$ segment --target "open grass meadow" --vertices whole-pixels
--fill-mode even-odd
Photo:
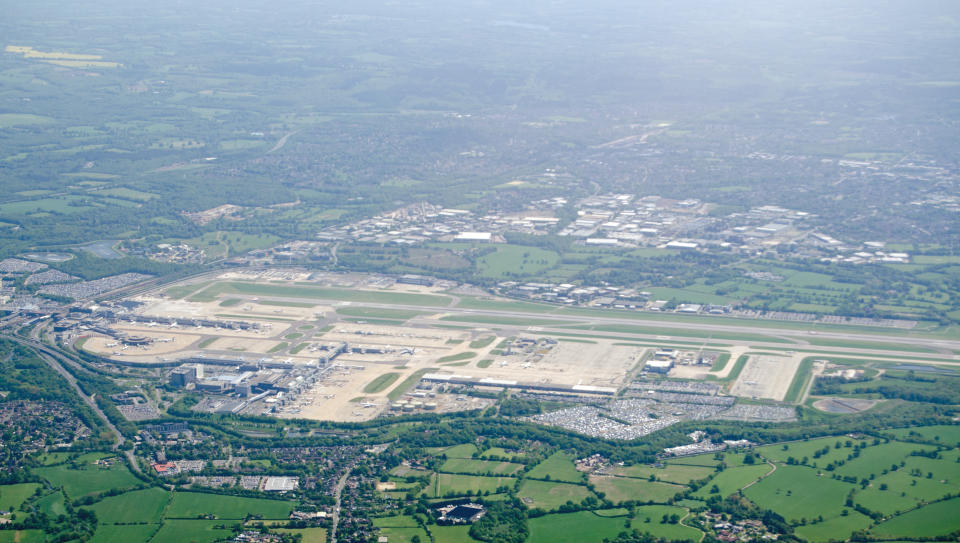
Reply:
[[[757,452],[762,456],[773,462],[785,462],[791,457],[798,461],[807,458],[811,463],[815,463],[819,466],[824,466],[829,463],[845,459],[851,454],[853,446],[862,441],[842,436],[813,439],[808,441],[771,445],[757,448]]]
[[[5,530],[0,532],[0,543],[45,543],[45,533],[41,530]]]
[[[650,505],[636,508],[635,516],[630,527],[650,534],[658,538],[662,538],[672,541],[700,541],[702,534],[699,530],[679,523],[674,524],[667,522],[662,522],[665,515],[669,517],[675,515],[682,520],[687,514],[687,510],[681,507],[662,505]]]
[[[621,532],[625,530],[626,515],[620,516],[603,516],[591,511],[583,511],[574,513],[550,514],[528,520],[528,526],[531,533],[527,543],[577,543],[589,541],[600,541],[605,538],[614,538]]]
[[[99,524],[90,543],[121,543],[149,541],[151,537],[161,529],[161,524],[143,524],[123,525],[103,524]]]
[[[190,297],[191,301],[209,302],[214,301],[223,294],[242,294],[258,296],[270,296],[306,299],[327,299],[373,303],[413,305],[431,307],[446,307],[452,300],[449,296],[387,291],[354,290],[301,285],[285,285],[232,281],[216,282]]]
[[[680,484],[687,484],[692,481],[706,478],[716,473],[712,467],[680,464],[670,461],[661,468],[645,465],[636,465],[617,468],[612,471],[615,475],[640,479],[648,479],[652,476],[659,481]]]
[[[165,508],[169,502],[171,497],[170,493],[160,488],[155,487],[149,489],[130,492],[115,496],[105,498],[89,508],[95,512],[100,523],[107,524],[156,523],[160,522]]]
[[[859,457],[853,459],[836,468],[837,474],[856,477],[859,479],[868,478],[872,475],[879,476],[886,470],[903,460],[913,451],[928,451],[934,448],[930,446],[892,441],[874,446],[873,445],[861,450]]]
[[[573,462],[573,457],[567,453],[557,452],[538,464],[526,474],[529,478],[538,479],[548,479],[552,481],[560,481],[576,483],[581,483],[584,479],[583,473],[577,471]]]
[[[743,490],[743,494],[752,501],[781,515],[790,522],[820,518],[828,519],[841,515],[847,495],[857,487],[852,484],[832,479],[827,475],[817,475],[817,471],[810,467],[781,465],[775,472]]]
[[[469,526],[431,526],[431,533],[434,539],[434,543],[473,543],[476,541],[469,536]]]
[[[400,373],[391,372],[389,373],[385,373],[380,375],[374,379],[363,388],[363,393],[377,393],[387,389],[391,385],[400,377]]]
[[[490,492],[488,493],[496,493],[497,488],[504,486],[513,487],[514,479],[510,477],[494,477],[478,476],[444,473],[436,473],[432,479],[430,484],[423,490],[422,495],[429,497],[443,497],[449,495],[465,495],[469,490],[471,494]]]
[[[298,529],[290,528],[274,528],[273,531],[282,534],[301,535],[300,543],[326,543],[327,539],[327,529],[320,527],[313,527],[311,528],[302,528]]]
[[[474,474],[489,475],[514,475],[518,472],[523,469],[523,465],[515,463],[457,458],[450,458],[443,463],[440,468],[441,472]]]
[[[960,447],[960,425],[936,425],[927,427],[913,428],[902,428],[883,432],[886,434],[902,440],[916,440],[936,443],[954,447]]]
[[[294,506],[295,502],[276,500],[251,498],[192,492],[175,492],[165,514],[167,519],[195,519],[204,515],[213,515],[219,519],[243,519],[249,516],[258,516],[264,519],[287,519]]]
[[[844,538],[846,534],[868,528],[872,522],[870,518],[849,508],[847,515],[835,516],[820,522],[800,526],[795,529],[795,535],[813,543],[820,543]]]
[[[597,492],[603,492],[606,498],[615,503],[633,500],[644,502],[666,502],[687,488],[684,486],[661,482],[652,482],[647,480],[623,477],[607,476],[591,476],[590,481],[595,487]]]
[[[54,487],[61,487],[65,493],[73,499],[104,492],[116,488],[130,488],[142,483],[134,477],[123,463],[118,461],[108,468],[100,467],[88,462],[75,466],[68,464],[38,468],[35,471],[38,475],[50,482]]]
[[[223,520],[166,520],[150,541],[152,543],[181,543],[185,542],[200,543],[205,543],[232,537],[232,531],[224,525]]]
[[[706,485],[695,492],[692,496],[699,499],[707,499],[713,495],[719,495],[722,497],[726,497],[759,478],[771,470],[770,466],[765,465],[746,466],[726,469],[721,472]],[[713,492],[715,486],[717,491]]]
[[[870,530],[871,534],[881,537],[892,538],[935,537],[952,533],[960,529],[960,515],[956,515],[960,507],[960,498],[953,499],[930,504],[878,524]]]
[[[22,484],[4,485],[0,486],[0,510],[9,511],[16,511],[24,501],[33,495],[36,490],[41,486],[35,483],[24,483]]]
[[[580,503],[584,498],[594,495],[585,486],[547,481],[540,481],[527,479],[521,485],[517,494],[520,499],[529,507],[547,510],[553,510],[569,501]]]

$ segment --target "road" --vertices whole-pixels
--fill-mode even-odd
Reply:
[[[16,336],[2,334],[0,338],[19,343],[34,350],[38,355],[44,361],[70,384],[78,395],[94,412],[114,435],[116,441],[112,450],[118,450],[125,442],[125,437],[109,419],[96,402],[94,397],[86,395],[73,375],[63,367],[61,360],[69,360],[67,357],[55,350],[35,340],[29,340]],[[132,450],[126,450],[124,453],[134,471],[141,472]]]
[[[335,504],[332,515],[332,521],[330,535],[330,543],[336,543],[337,539],[337,532],[339,521],[342,498],[342,493],[351,472],[353,466],[349,466],[337,483],[335,491]]]

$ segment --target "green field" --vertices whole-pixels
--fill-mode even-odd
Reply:
[[[795,403],[800,400],[810,381],[813,362],[819,357],[806,357],[800,363],[789,388],[783,399],[784,402]]]
[[[679,484],[686,484],[692,481],[702,479],[710,476],[714,474],[715,470],[710,467],[702,466],[696,466],[677,464],[671,462],[660,468],[644,465],[636,465],[617,468],[613,470],[614,474],[627,477],[646,479],[653,475],[657,480]]]
[[[531,247],[511,245],[498,246],[496,251],[479,258],[476,267],[479,274],[485,277],[497,278],[516,277],[534,275],[538,274],[556,265],[560,255],[552,251]]]
[[[599,541],[605,538],[614,538],[621,532],[626,530],[624,524],[626,517],[608,517],[599,515],[589,511],[571,513],[546,515],[528,520],[528,526],[531,533],[527,543],[578,543],[590,541]]]
[[[413,310],[385,308],[365,307],[354,307],[348,306],[346,307],[338,307],[335,312],[341,315],[357,317],[382,318],[386,319],[407,320],[427,313]]]
[[[513,487],[514,479],[510,477],[491,477],[464,475],[445,473],[437,473],[431,480],[431,484],[423,490],[423,495],[429,497],[443,497],[447,495],[464,495],[469,491],[473,494],[488,492],[492,494],[501,486]]]
[[[477,353],[469,351],[459,353],[442,357],[437,360],[438,363],[446,363],[459,361],[472,359],[477,356]]]
[[[450,458],[440,467],[440,471],[455,473],[484,474],[495,475],[513,475],[522,469],[524,465],[507,462],[501,462],[469,459],[463,458]]]
[[[400,377],[400,373],[390,372],[378,376],[363,388],[363,393],[378,393],[386,389],[396,381]]]
[[[580,483],[584,481],[584,474],[576,470],[572,456],[566,453],[561,452],[557,452],[538,464],[526,474],[529,478],[542,479],[547,479],[553,481],[563,481],[567,482]]]
[[[431,526],[431,533],[434,538],[434,543],[473,543],[477,541],[469,537],[469,526]],[[305,541],[304,543],[309,543]]]
[[[41,530],[5,530],[0,532],[0,543],[42,543],[46,540],[44,532]]]
[[[655,502],[660,503],[665,502],[687,489],[686,487],[662,482],[651,482],[647,480],[623,477],[594,476],[589,479],[594,485],[597,492],[603,492],[606,498],[614,503],[633,500],[640,502]]]
[[[960,480],[955,479],[951,482],[945,482],[939,477],[926,478],[927,470],[921,470],[921,475],[911,475],[912,467],[907,467],[877,477],[866,489],[860,490],[854,496],[855,503],[864,506],[869,510],[891,515],[912,509],[923,503],[933,502],[950,494],[960,491]],[[940,461],[932,461],[953,469],[959,464]]]
[[[356,290],[297,285],[283,285],[229,281],[214,283],[191,297],[191,301],[210,302],[225,294],[241,294],[259,296],[271,296],[308,299],[325,299],[386,304],[398,304],[434,307],[445,307],[453,300],[447,296],[385,291]]]
[[[223,520],[165,520],[157,534],[149,542],[154,543],[182,543],[186,542],[197,543],[204,543],[233,536],[230,529],[219,527],[224,525]]]
[[[715,494],[725,497],[737,491],[770,471],[770,466],[765,465],[746,466],[726,469],[718,474],[703,487],[696,491],[693,495],[695,498],[706,499]],[[715,485],[720,491],[712,494],[711,490]]]
[[[852,532],[868,528],[872,523],[871,519],[849,508],[847,515],[835,516],[824,521],[797,527],[795,533],[800,537],[814,543],[819,543],[834,540],[842,539]]]
[[[832,518],[840,515],[847,495],[857,487],[851,484],[832,479],[827,475],[818,476],[816,470],[807,467],[780,465],[776,471],[743,491],[744,495],[752,501],[779,514],[789,521],[794,522],[804,519],[814,519],[821,516],[826,519]]]
[[[35,504],[38,510],[54,518],[62,514],[67,514],[68,512],[65,503],[65,499],[63,493],[59,491],[48,494],[36,501]]]
[[[161,519],[164,510],[171,497],[170,493],[160,488],[153,488],[130,492],[116,496],[108,497],[90,507],[97,515],[98,521],[105,524],[158,523]]]
[[[312,528],[291,529],[285,528],[275,528],[274,531],[281,534],[299,534],[301,537],[300,543],[325,543],[327,540],[327,532],[325,528],[319,527]]]
[[[580,503],[584,498],[594,495],[585,486],[547,481],[540,481],[527,479],[520,486],[517,496],[531,508],[538,508],[546,510],[553,510],[569,501]]]
[[[88,460],[75,469],[68,465],[37,468],[35,472],[48,481],[55,487],[62,487],[65,493],[74,499],[93,494],[101,493],[116,488],[130,488],[142,483],[133,476],[122,462],[117,461],[109,468],[103,468],[93,465]],[[89,455],[80,458],[88,459]]]
[[[842,436],[821,438],[806,441],[760,447],[756,450],[760,455],[774,462],[786,462],[788,458],[793,458],[798,462],[807,457],[810,465],[824,466],[831,462],[846,459],[852,452],[852,446],[861,443],[861,441]],[[851,447],[845,447],[849,441]]]
[[[162,527],[158,524],[113,525],[100,523],[90,543],[118,543],[141,542],[150,540],[150,537]]]
[[[41,487],[35,483],[21,483],[23,484],[4,485],[0,486],[0,510],[11,511],[17,510],[24,501],[34,495],[35,490]]]
[[[448,458],[464,458],[468,459],[473,457],[473,454],[477,453],[478,451],[477,447],[471,443],[467,443],[458,445],[450,447],[444,448],[438,451],[437,454],[442,454]]]
[[[699,530],[680,524],[661,523],[664,515],[676,515],[682,519],[687,514],[686,510],[680,507],[659,505],[637,507],[635,519],[631,522],[631,528],[671,541],[700,541],[702,535]]]
[[[872,475],[879,476],[885,470],[889,469],[893,464],[897,464],[913,451],[927,451],[933,448],[929,446],[895,441],[862,449],[859,457],[851,460],[840,466],[836,470],[840,475],[853,476],[859,479],[868,478]]]
[[[938,425],[934,426],[915,428],[904,428],[886,431],[885,434],[889,434],[899,439],[909,440],[914,439],[925,441],[934,442],[956,447],[960,446],[960,425]]]
[[[881,523],[877,525],[871,530],[871,534],[883,537],[932,537],[949,534],[960,529],[960,516],[956,515],[960,507],[960,497],[949,500],[931,504]]]
[[[259,516],[264,519],[287,519],[295,504],[294,502],[275,500],[239,497],[193,492],[175,492],[165,514],[165,518],[184,519],[194,519],[204,515],[213,515],[219,519],[243,519],[249,516]]]

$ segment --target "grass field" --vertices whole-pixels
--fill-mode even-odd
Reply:
[[[540,508],[546,510],[553,510],[569,501],[579,503],[585,498],[593,495],[585,486],[547,481],[539,481],[527,479],[522,484],[517,495],[522,500],[531,508]]]
[[[800,400],[809,383],[814,360],[820,357],[806,357],[801,362],[796,372],[789,388],[783,399],[784,402],[795,403]]]
[[[89,495],[104,492],[116,488],[129,488],[137,485],[141,482],[131,474],[124,464],[119,462],[115,463],[109,468],[100,468],[87,462],[78,469],[74,469],[67,465],[38,468],[34,471],[39,475],[50,482],[54,487],[62,487],[65,493],[74,499]]]
[[[381,374],[363,388],[363,393],[377,393],[383,391],[395,382],[400,377],[399,373],[392,372],[390,373]]]
[[[0,486],[0,510],[11,511],[17,510],[24,501],[33,495],[40,485],[35,483],[25,483],[21,484],[5,485]]]
[[[326,299],[373,303],[414,305],[431,307],[444,307],[452,301],[448,296],[399,292],[356,290],[297,285],[282,285],[228,281],[213,284],[189,298],[193,301],[209,302],[224,294],[242,294],[258,296],[272,296],[307,299]]]
[[[162,527],[158,524],[120,525],[105,524],[100,523],[90,543],[123,543],[148,541],[152,535]]]
[[[849,461],[836,469],[837,473],[847,476],[854,476],[859,479],[868,478],[872,475],[880,476],[883,470],[890,468],[893,464],[897,464],[913,451],[920,450],[929,451],[932,447],[923,445],[899,442],[895,441],[862,449],[859,457]]]
[[[37,509],[45,514],[55,518],[62,514],[67,514],[67,510],[63,493],[59,491],[48,494],[35,502]]]
[[[927,479],[924,475],[914,476],[910,474],[910,468],[903,468],[876,478],[867,489],[859,490],[854,497],[854,502],[872,511],[876,511],[887,515],[891,515],[915,508],[922,502],[932,502],[960,490],[959,482],[955,479],[953,484],[941,482],[940,477]]]
[[[470,459],[474,453],[478,452],[477,447],[471,443],[462,444],[440,449],[436,454],[442,454],[449,458],[461,458]]]
[[[522,469],[523,465],[507,462],[501,462],[469,459],[463,458],[450,458],[440,467],[440,471],[455,473],[484,474],[495,475],[513,475]]]
[[[526,474],[528,477],[538,479],[548,479],[552,481],[563,481],[567,482],[580,483],[584,481],[584,475],[576,470],[573,461],[573,457],[566,453],[561,452],[557,452],[538,464]]]
[[[243,519],[249,516],[259,515],[264,519],[287,519],[295,504],[294,502],[220,495],[192,492],[175,492],[165,514],[166,518],[183,519],[194,519],[203,515],[213,515],[220,519]]]
[[[395,401],[420,380],[424,374],[437,370],[435,368],[425,368],[415,372],[395,387],[388,393],[388,397],[391,401]]]
[[[473,543],[477,541],[469,537],[469,526],[431,526],[431,533],[434,538],[434,543]],[[305,541],[304,543],[309,543]]]
[[[625,531],[625,517],[608,517],[599,515],[589,511],[561,514],[552,514],[530,519],[528,523],[531,536],[527,539],[527,543],[578,543],[590,541],[600,541],[604,538],[615,538],[620,532]]]
[[[498,487],[505,486],[512,487],[514,479],[510,477],[492,477],[452,474],[448,473],[437,473],[433,478],[430,485],[424,489],[423,494],[428,497],[443,497],[449,494],[458,495],[464,495],[469,490],[474,494],[486,492],[495,493]]]
[[[130,492],[116,496],[108,497],[90,507],[97,515],[98,521],[105,524],[124,523],[156,523],[160,522],[164,509],[171,498],[170,493],[160,488],[153,488]]]
[[[938,425],[934,426],[915,428],[902,428],[884,432],[893,436],[899,439],[914,439],[926,441],[931,441],[957,447],[960,447],[960,425]]]
[[[217,341],[218,337],[211,337],[213,338],[208,338],[204,339],[198,343],[197,348],[203,349],[208,347]]]
[[[427,313],[419,311],[400,309],[385,308],[353,307],[340,307],[336,309],[336,313],[341,315],[357,317],[381,318],[388,319],[405,320],[422,315]]]
[[[5,530],[0,532],[0,543],[43,543],[45,540],[45,533],[41,530]]]
[[[291,529],[281,528],[276,528],[272,531],[282,534],[289,534],[294,535],[299,534],[301,537],[300,543],[325,543],[327,539],[327,533],[326,528],[316,527],[314,528]]]
[[[827,475],[818,476],[816,470],[807,467],[780,465],[776,471],[743,491],[744,495],[752,501],[772,510],[791,522],[795,522],[801,519],[813,519],[823,516],[826,520],[840,515],[847,495],[857,487],[851,484],[832,479]]]
[[[713,494],[718,494],[722,497],[728,496],[770,471],[770,466],[765,465],[746,466],[733,468],[729,468],[721,472],[703,487],[696,491],[692,496],[701,499],[707,499]],[[714,485],[719,489],[719,493],[710,493]]]
[[[589,479],[594,485],[597,492],[603,492],[606,498],[615,503],[632,500],[643,502],[665,502],[679,493],[684,491],[687,487],[661,482],[651,482],[647,480],[622,477],[594,476]]]
[[[868,528],[872,523],[871,519],[849,508],[847,516],[836,516],[819,523],[797,527],[795,531],[796,535],[810,542],[817,543],[841,539],[855,531]]]
[[[700,541],[702,533],[698,530],[681,524],[662,523],[663,516],[676,515],[682,519],[688,512],[681,507],[658,505],[637,507],[635,518],[631,523],[631,527],[659,538],[663,538],[672,541]]]
[[[487,337],[482,337],[470,342],[469,347],[472,349],[481,349],[491,344],[496,338],[495,336],[485,336]]]
[[[437,360],[438,363],[444,363],[453,362],[472,359],[477,356],[477,352],[467,351],[459,353],[442,357]]]
[[[189,284],[170,287],[163,292],[170,298],[175,299],[181,299],[191,295],[205,288],[211,284],[210,282],[205,282],[201,283]]]
[[[223,520],[166,520],[150,543],[182,543],[186,542],[197,543],[204,543],[225,538],[232,537],[232,530],[220,527],[224,525]]]
[[[811,464],[815,463],[819,466],[824,466],[828,463],[847,458],[852,451],[852,446],[861,442],[844,436],[836,436],[786,444],[770,445],[758,448],[757,452],[764,457],[774,462],[785,462],[791,457],[798,461],[806,456]],[[849,441],[851,447],[845,447]],[[819,458],[814,457],[819,454]]]
[[[871,530],[872,534],[883,537],[933,537],[948,534],[960,529],[960,517],[956,513],[960,508],[960,498],[953,499],[928,505],[878,524]]]
[[[485,277],[498,278],[512,277],[538,274],[556,265],[560,255],[552,251],[526,246],[504,245],[497,247],[496,251],[480,258],[476,265],[478,272]]]
[[[636,465],[617,468],[612,472],[617,475],[642,479],[648,479],[651,475],[655,476],[657,480],[679,484],[686,484],[691,481],[705,478],[711,476],[714,472],[714,468],[703,466],[693,466],[669,463],[662,468],[658,468],[645,465]]]

